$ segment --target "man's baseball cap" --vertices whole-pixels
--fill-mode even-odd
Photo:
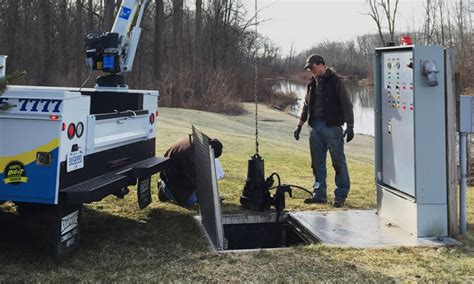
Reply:
[[[305,70],[310,67],[311,67],[312,64],[316,64],[325,63],[324,59],[321,55],[317,54],[311,54],[307,59],[304,68]]]

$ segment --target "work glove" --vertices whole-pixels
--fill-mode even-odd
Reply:
[[[298,125],[296,129],[294,131],[294,138],[298,141],[300,137],[300,133],[302,128],[303,127]]]
[[[349,142],[354,138],[354,131],[352,126],[347,126],[344,132],[343,137],[346,137],[347,134],[346,142],[348,143]]]

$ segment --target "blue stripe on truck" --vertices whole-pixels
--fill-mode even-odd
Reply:
[[[44,166],[37,165],[36,160],[26,165],[12,161],[6,165],[5,172],[0,174],[0,201],[7,201],[28,202],[48,204],[55,204],[57,185],[59,146],[50,152],[52,155],[52,165]],[[22,165],[24,171],[22,171]]]

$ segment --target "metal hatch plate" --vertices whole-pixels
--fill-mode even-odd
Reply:
[[[399,227],[392,224],[388,221],[378,216],[375,210],[350,210],[346,211],[310,211],[292,212],[288,214],[302,226],[306,228],[315,238],[320,240],[324,244],[328,245],[367,248],[378,248],[396,246],[431,246],[454,245],[460,244],[456,240],[449,238],[438,238],[434,237],[424,238],[418,238],[405,231]]]
[[[193,139],[193,146],[196,176],[196,189],[200,210],[201,222],[214,246],[215,246],[217,250],[224,250],[224,236],[222,218],[222,214],[219,194],[214,159],[214,151],[211,150],[209,143],[209,137],[193,126],[192,125]]]

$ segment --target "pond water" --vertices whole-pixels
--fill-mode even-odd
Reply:
[[[374,136],[374,111],[373,92],[373,88],[361,86],[355,81],[349,80],[344,80],[345,83],[351,97],[354,109],[354,132]],[[293,92],[297,95],[298,99],[297,103],[289,108],[291,114],[299,117],[303,105],[306,92],[306,85],[296,83],[292,81],[282,80],[276,86],[276,90],[285,93],[289,93]]]

